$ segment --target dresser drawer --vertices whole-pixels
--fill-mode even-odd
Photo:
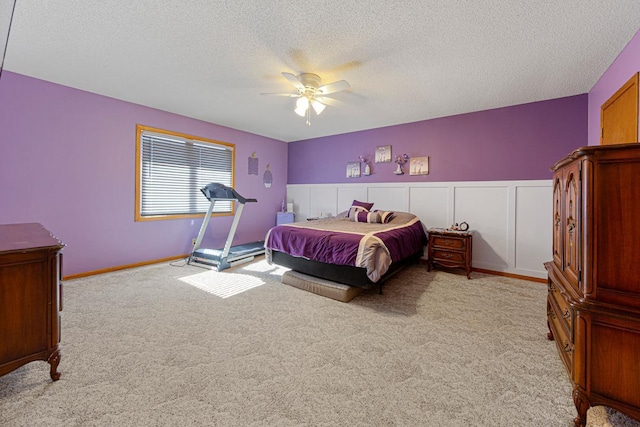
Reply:
[[[569,330],[566,329],[565,323],[562,319],[562,315],[558,312],[558,308],[555,303],[551,295],[549,295],[547,301],[547,318],[548,324],[556,344],[558,352],[567,370],[568,375],[571,379],[573,360],[574,346],[570,338]]]
[[[440,247],[443,248],[462,250],[465,249],[466,239],[462,238],[453,237],[445,236],[433,236],[433,244],[434,248]]]
[[[548,285],[548,290],[549,298],[551,298],[555,304],[557,308],[557,313],[559,318],[565,323],[565,327],[567,331],[571,331],[573,327],[573,319],[574,315],[573,310],[569,304],[560,291],[557,285],[550,281]]]

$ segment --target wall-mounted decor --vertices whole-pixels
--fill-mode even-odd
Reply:
[[[346,177],[349,178],[359,178],[361,175],[360,166],[360,162],[349,162],[347,165],[346,173]]]
[[[429,156],[423,156],[421,157],[412,157],[410,160],[410,175],[429,175]]]
[[[364,169],[362,173],[363,176],[367,176],[371,175],[371,169],[368,158],[365,156],[359,156],[360,163],[361,162],[365,164],[365,165]]]
[[[272,172],[270,170],[270,164],[266,164],[266,169],[263,176],[263,181],[266,188],[270,188],[272,184],[273,180]]]
[[[376,147],[375,156],[375,163],[384,163],[391,162],[392,160],[391,149],[391,145],[388,145],[384,146],[380,146]]]
[[[251,175],[258,175],[259,165],[259,161],[257,157],[256,156],[256,151],[255,153],[254,151],[248,159],[248,174]]]
[[[404,173],[402,166],[405,164],[409,161],[409,157],[406,153],[401,156],[397,156],[395,160],[396,165],[397,163],[397,167],[393,174],[399,175],[403,175]]]

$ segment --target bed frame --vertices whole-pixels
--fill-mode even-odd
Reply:
[[[367,276],[365,268],[345,265],[338,265],[330,264],[299,257],[295,257],[285,253],[274,250],[272,253],[272,263],[280,265],[305,274],[348,285],[369,289],[377,286],[381,294],[384,282],[408,264],[417,263],[423,255],[423,250],[403,260],[391,264],[388,271],[382,276],[378,282],[372,282]]]

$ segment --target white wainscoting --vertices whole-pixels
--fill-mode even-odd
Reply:
[[[529,181],[488,181],[466,182],[411,183],[342,184],[287,184],[287,202],[293,203],[297,221],[304,221],[309,217],[332,216],[348,209],[354,199],[375,203],[374,209],[411,212],[417,215],[427,227],[446,227],[454,223],[466,221],[474,232],[473,243],[473,267],[483,269],[545,279],[547,274],[542,263],[551,260],[552,232],[552,180],[533,180]]]

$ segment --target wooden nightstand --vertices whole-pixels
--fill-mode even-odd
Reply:
[[[456,231],[439,228],[431,228],[427,230],[429,235],[428,250],[428,271],[431,271],[435,264],[450,268],[464,268],[467,274],[467,278],[470,279],[472,256],[472,233],[468,231]]]

